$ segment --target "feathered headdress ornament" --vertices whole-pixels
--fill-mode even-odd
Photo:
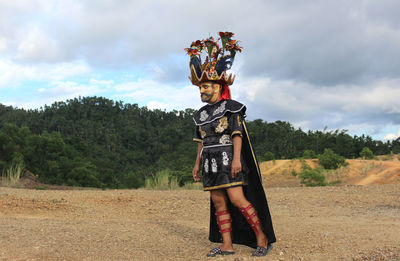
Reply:
[[[202,41],[198,40],[192,43],[190,48],[184,48],[190,57],[190,76],[189,78],[194,85],[198,85],[203,82],[210,81],[215,81],[227,85],[232,85],[235,76],[226,72],[226,71],[230,69],[234,60],[236,52],[242,52],[242,47],[239,46],[236,40],[231,40],[234,34],[230,32],[219,32],[220,37],[216,42],[212,36]],[[204,50],[206,53],[206,58],[203,64],[201,60],[201,55]],[[219,39],[222,44],[222,49],[218,43]]]

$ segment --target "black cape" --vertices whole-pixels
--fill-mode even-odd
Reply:
[[[263,231],[268,238],[268,243],[274,243],[276,240],[274,232],[270,213],[265,193],[262,184],[262,179],[259,167],[249,136],[245,121],[243,121],[244,129],[244,134],[242,140],[242,153],[249,169],[250,170],[248,178],[248,185],[243,187],[244,193],[248,201],[252,203],[258,214]],[[255,233],[241,213],[239,209],[232,205],[228,198],[228,208],[230,212],[232,221],[232,230],[231,234],[233,243],[245,245],[255,248],[257,247],[257,242]],[[210,221],[209,240],[212,242],[222,242],[222,238],[216,221],[215,208],[211,200],[210,201]]]

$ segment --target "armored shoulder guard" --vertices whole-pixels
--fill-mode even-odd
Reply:
[[[227,112],[234,113],[242,113],[243,117],[245,117],[245,113],[246,109],[245,105],[233,100],[223,100],[211,105],[206,105],[199,109],[197,113],[194,115],[193,119],[195,123],[197,126],[206,124],[211,122],[224,116]]]

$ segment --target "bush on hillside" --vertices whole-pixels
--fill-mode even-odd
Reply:
[[[265,161],[275,160],[275,157],[273,153],[269,151],[268,151],[264,154],[263,159]]]
[[[302,158],[305,159],[313,159],[317,157],[314,151],[312,150],[304,150],[303,153]]]
[[[360,153],[360,156],[364,159],[371,159],[375,158],[374,154],[373,153],[368,147],[364,147]]]
[[[324,174],[324,170],[320,168],[314,169],[311,168],[311,167],[306,164],[302,165],[302,170],[299,176],[301,183],[306,185],[307,186],[325,186],[329,184],[325,181],[327,179],[326,178]]]
[[[318,155],[319,163],[324,169],[336,169],[340,167],[341,166],[347,166],[348,164],[345,160],[345,158],[333,152],[333,150],[329,149],[325,149],[323,154]]]

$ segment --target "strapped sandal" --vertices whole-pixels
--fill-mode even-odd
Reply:
[[[210,251],[206,256],[209,257],[214,257],[218,255],[231,255],[235,254],[235,252],[227,251],[222,251],[220,247],[217,247],[211,250]]]
[[[255,251],[252,255],[253,256],[255,256],[260,257],[265,256],[273,249],[273,245],[272,244],[268,244],[266,248],[264,247],[258,246]]]
[[[241,208],[240,209],[241,213],[243,214],[247,221],[250,225],[254,231],[256,235],[258,235],[258,231],[257,226],[258,225],[260,224],[260,220],[257,215],[257,212],[252,204],[250,203],[247,207]],[[253,209],[253,213],[249,214],[249,212],[252,208]],[[255,221],[252,219],[256,217],[257,218],[256,221]]]

